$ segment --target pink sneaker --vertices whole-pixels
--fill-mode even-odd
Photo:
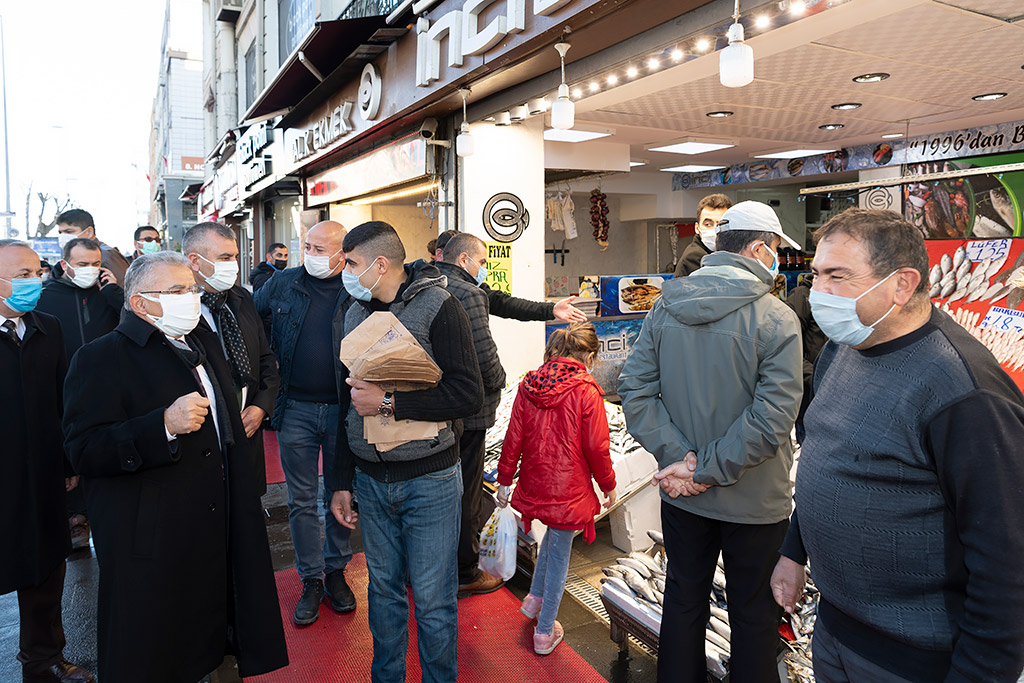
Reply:
[[[520,612],[532,620],[536,619],[541,609],[542,603],[542,599],[531,594],[528,594],[522,602]]]
[[[534,648],[536,654],[543,655],[549,655],[563,639],[564,632],[560,623],[556,620],[551,634],[547,635],[538,633],[535,628],[534,635]]]

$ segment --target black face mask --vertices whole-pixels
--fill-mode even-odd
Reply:
[[[278,270],[282,270],[286,269],[287,265],[287,259],[274,259],[273,264],[274,268]]]

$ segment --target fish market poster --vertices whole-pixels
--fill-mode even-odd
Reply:
[[[644,316],[635,315],[610,319],[596,319],[591,321],[595,328],[599,339],[600,349],[598,355],[598,361],[592,373],[604,392],[606,400],[617,397],[618,380],[624,363],[640,333]],[[566,323],[546,325],[546,341],[556,329],[566,328]]]
[[[485,243],[488,251],[487,264],[488,275],[484,283],[491,289],[500,291],[511,295],[512,249],[512,244],[491,241]]]
[[[648,275],[604,276],[600,277],[600,292],[601,296],[600,313],[601,317],[627,315],[649,311],[661,293],[662,284],[675,277],[671,274],[646,274]]]
[[[930,259],[929,294],[934,304],[944,310],[988,348],[1019,387],[1024,391],[1024,238],[1006,238],[981,240],[927,240],[926,245]]]

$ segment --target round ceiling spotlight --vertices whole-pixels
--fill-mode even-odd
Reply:
[[[842,103],[831,105],[831,109],[836,110],[851,110],[856,109],[862,106],[862,103],[852,102],[845,102],[847,103]]]
[[[734,112],[730,111],[713,111],[707,113],[706,116],[712,118],[726,118],[734,115]]]
[[[830,124],[825,124],[818,126],[819,129],[829,131],[836,130],[844,128],[844,124],[838,123],[832,123]]]
[[[889,78],[890,74],[882,72],[863,74],[853,78],[853,82],[860,83],[873,83],[885,80]]]
[[[627,68],[626,73],[629,78],[635,78],[639,72],[635,66],[631,66]]]
[[[704,52],[708,50],[710,46],[710,42],[706,39],[701,39],[697,42],[696,46],[699,51]]]
[[[618,80],[618,76],[614,74],[609,74],[607,78],[607,82],[609,85],[613,85],[617,84]]]
[[[997,100],[1006,97],[1008,93],[1002,92],[997,92],[993,93],[989,93],[973,96],[971,100],[980,101],[988,101]]]

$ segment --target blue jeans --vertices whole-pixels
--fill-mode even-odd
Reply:
[[[457,464],[445,469],[405,481],[387,483],[378,481],[357,469],[356,473],[361,531],[368,570],[368,621],[374,644],[371,677],[372,683],[404,683],[406,676],[406,656],[408,641],[408,594],[405,583],[407,576],[412,586],[418,637],[418,647],[423,683],[455,683],[457,675],[458,612],[457,607],[457,546],[459,537],[462,488],[461,467]]]
[[[301,579],[322,578],[324,574],[344,569],[352,557],[350,542],[350,530],[340,525],[329,511],[329,501],[333,491],[325,489],[323,509],[318,508],[318,492],[319,486],[318,463],[321,448],[325,465],[334,459],[338,421],[338,405],[287,400],[281,426],[277,433],[282,463],[289,495],[289,522],[296,559],[296,566]],[[321,550],[320,517],[324,517],[325,535]]]
[[[549,635],[551,634],[563,594],[569,566],[572,542],[575,532],[571,530],[562,530],[548,527],[539,549],[537,561],[529,593],[543,600],[537,623],[536,632]]]

